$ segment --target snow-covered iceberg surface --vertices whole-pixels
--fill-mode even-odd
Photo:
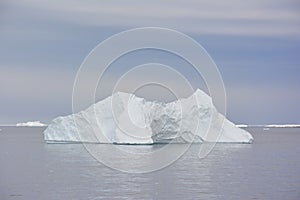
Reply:
[[[31,127],[35,127],[48,126],[46,124],[42,123],[39,121],[34,121],[30,122],[31,121],[27,122],[17,123],[16,126],[20,126]]]
[[[144,99],[128,93],[118,92],[103,100],[78,113],[54,119],[44,132],[44,139],[48,142],[85,142],[106,143],[129,144],[143,144],[166,143],[172,142],[176,143],[207,142],[251,143],[253,139],[252,135],[246,131],[237,127],[216,110],[212,103],[211,97],[202,91],[198,89],[190,97],[177,100],[169,103],[165,103],[153,101],[148,101]]]

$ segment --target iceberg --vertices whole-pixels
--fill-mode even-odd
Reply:
[[[250,125],[240,124],[235,126],[238,126],[236,127],[243,128],[300,128],[300,125],[298,124],[277,124],[261,125]]]
[[[213,104],[211,97],[198,88],[191,96],[167,103],[155,101],[149,101],[143,98],[124,92],[118,92],[92,105],[85,110],[66,116],[61,116],[54,119],[44,132],[44,140],[49,143],[62,142],[77,142],[127,144],[146,144],[169,143],[197,143],[212,142],[235,143],[251,143],[253,139],[252,135],[247,131],[237,127],[220,113],[217,110]]]
[[[237,124],[236,127],[241,128],[247,128],[249,126],[245,124]]]
[[[269,125],[264,125],[264,127],[271,128],[300,128],[300,125],[298,124],[271,124]]]
[[[32,127],[39,127],[48,126],[46,124],[42,123],[39,121],[31,121],[33,122],[30,121],[28,122],[17,123],[16,126],[21,127],[19,126]]]

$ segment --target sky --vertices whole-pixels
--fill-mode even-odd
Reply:
[[[204,47],[217,65],[224,81],[227,98],[227,117],[235,123],[252,124],[283,124],[287,123],[300,124],[300,11],[300,3],[296,0],[255,0],[251,1],[225,0],[221,1],[209,0],[173,1],[169,0],[149,1],[134,0],[124,1],[42,0],[5,0],[0,2],[0,124],[11,124],[23,121],[39,120],[48,123],[54,118],[60,115],[66,115],[72,113],[72,93],[73,85],[77,71],[85,58],[94,47],[112,35],[129,29],[149,26],[173,29],[181,32],[191,37]],[[164,52],[147,50],[130,54],[114,63],[111,72],[107,74],[107,81],[116,79],[133,66],[149,62],[165,63],[179,70],[192,82],[193,86],[205,90],[201,77],[194,77],[188,65],[174,56]],[[99,99],[108,95],[107,91],[99,91]]]

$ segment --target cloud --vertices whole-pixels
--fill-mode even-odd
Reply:
[[[1,65],[0,68],[0,94],[1,92],[0,107],[1,112],[0,117],[0,123],[14,123],[21,120],[34,120],[38,119],[43,120],[49,120],[57,115],[65,113],[66,114],[71,112],[71,101],[72,87],[74,79],[74,73],[66,69],[60,68],[37,68],[39,67],[32,68],[24,65],[24,67],[6,66]]]
[[[67,97],[71,94],[74,77],[74,73],[68,70],[64,69],[54,68],[55,69],[47,68],[37,68],[23,67],[25,68],[16,67],[0,66],[1,71],[0,76],[0,80],[1,102],[0,106],[4,107],[10,105],[10,107],[21,107],[34,104],[52,103],[54,104],[63,100],[65,101]],[[18,105],[13,105],[13,102],[19,102]]]
[[[262,1],[258,0],[245,2],[245,1],[228,0],[220,1],[203,1],[199,0],[185,1],[172,1],[168,0],[158,1],[142,1],[138,0],[122,1],[115,0],[109,1],[104,1],[54,0],[50,1],[30,0],[25,0],[22,5],[32,9],[32,11],[43,11],[41,13],[57,20],[84,26],[98,26],[125,27],[158,26],[176,29],[181,31],[199,34],[220,34],[235,35],[296,37],[300,35],[300,29],[299,22],[300,18],[299,5],[296,0],[284,0],[276,1],[268,0]]]
[[[265,85],[258,87],[254,85],[234,85],[226,88],[227,94],[227,105],[228,115],[229,119],[233,119],[237,123],[248,122],[246,123],[253,124],[260,123],[264,124],[273,123],[297,123],[300,116],[300,106],[298,105],[298,101],[300,97],[300,94],[298,85],[288,85],[276,84],[276,86],[272,85]]]
[[[181,1],[162,0],[158,1],[142,1],[138,0],[118,1],[40,0],[7,0],[1,2],[0,15],[0,85],[1,99],[0,108],[1,112],[0,119],[4,122],[26,120],[45,119],[49,120],[55,116],[70,113],[72,104],[71,99],[73,83],[77,69],[86,55],[95,45],[113,34],[129,28],[145,26],[158,26],[170,28],[189,34],[204,45],[220,67],[226,85],[229,90],[229,106],[231,113],[231,119],[238,119],[242,122],[257,123],[263,120],[279,120],[299,119],[298,93],[299,55],[300,18],[299,3],[295,0],[266,0],[242,1],[238,0],[206,1],[199,0]],[[129,58],[135,65],[148,60],[138,56]],[[172,58],[166,57],[170,65],[183,65]],[[103,88],[109,88],[111,83],[116,77],[109,77]],[[125,65],[123,61],[112,74],[116,75],[122,72],[119,67]],[[260,101],[253,104],[253,97],[260,97]],[[86,80],[87,90],[83,92],[82,97],[88,90],[89,80]],[[126,86],[135,85],[134,81],[129,81]],[[191,73],[184,69],[191,78]],[[152,58],[156,56],[146,53]],[[105,96],[109,92],[99,94]],[[270,88],[262,88],[263,85]],[[280,117],[277,113],[283,113]]]

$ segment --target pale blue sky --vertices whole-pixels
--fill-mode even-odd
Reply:
[[[6,0],[0,2],[0,124],[15,123],[20,121],[37,120],[48,122],[54,117],[71,113],[71,101],[72,87],[77,70],[85,57],[97,44],[113,34],[132,28],[148,26],[156,26],[174,29],[182,32],[190,36],[204,46],[216,63],[222,75],[227,90],[227,113],[229,118],[236,123],[256,124],[279,123],[300,123],[300,11],[300,3],[296,0],[256,0],[247,2],[234,0],[214,1],[164,1],[103,1],[55,0],[50,1],[36,0],[10,1]],[[134,65],[152,61],[166,63],[175,67],[186,67],[186,75],[192,79],[187,66],[172,56],[150,51],[131,55],[127,59],[116,63],[115,70],[120,65]],[[193,78],[196,87],[199,82]],[[118,70],[113,72],[118,75]]]

